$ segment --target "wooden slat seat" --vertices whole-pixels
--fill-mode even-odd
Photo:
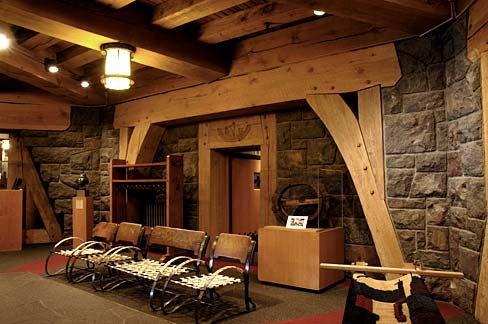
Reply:
[[[173,313],[183,306],[191,303],[195,305],[194,312],[195,323],[199,322],[200,309],[202,305],[210,305],[218,308],[225,307],[219,310],[223,313],[230,312],[226,315],[233,316],[242,313],[242,311],[229,310],[227,303],[222,303],[221,296],[223,295],[217,293],[217,289],[238,284],[243,284],[244,295],[245,313],[253,310],[256,306],[252,301],[249,295],[249,272],[254,253],[255,245],[255,241],[248,236],[236,234],[222,233],[216,237],[213,244],[208,267],[208,273],[189,276],[171,277],[166,282],[191,290],[189,293],[178,293],[168,300],[164,300],[164,295],[168,290],[163,290],[162,303],[162,309],[165,314]],[[238,262],[234,265],[227,265],[219,268],[215,264],[218,258],[231,259]]]
[[[70,237],[63,239],[56,243],[54,247],[50,251],[45,262],[45,273],[49,276],[59,274],[64,272],[69,280],[68,273],[69,265],[73,257],[101,254],[109,248],[113,242],[118,225],[116,223],[104,222],[99,222],[93,230],[92,240],[86,241],[78,237]],[[53,272],[48,268],[53,255],[58,255],[67,257],[67,261],[64,267],[57,270],[58,271]],[[62,248],[69,244],[75,246],[71,248]]]
[[[166,287],[165,279],[171,277],[176,277],[188,273],[198,273],[202,258],[205,254],[206,249],[208,242],[208,237],[205,232],[185,229],[162,226],[155,226],[152,231],[147,241],[146,247],[144,252],[140,251],[145,257],[139,258],[137,255],[135,259],[126,262],[110,263],[106,264],[110,269],[117,272],[120,276],[117,282],[110,282],[106,285],[101,279],[100,284],[101,290],[110,290],[126,282],[135,282],[145,284],[150,287],[150,305],[155,311],[161,307],[155,303],[155,295]],[[154,254],[150,253],[156,248],[163,248],[166,250],[164,255],[157,260],[151,258]]]

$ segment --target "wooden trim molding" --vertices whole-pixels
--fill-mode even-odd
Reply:
[[[212,237],[221,233],[229,231],[229,207],[228,182],[229,177],[228,162],[228,155],[222,153],[221,149],[238,148],[246,148],[259,146],[261,150],[261,191],[260,204],[266,208],[262,208],[259,217],[259,226],[275,225],[276,221],[271,208],[271,199],[276,186],[276,120],[274,114],[267,114],[212,121],[199,124],[199,171],[198,187],[199,199],[199,229],[205,231]]]

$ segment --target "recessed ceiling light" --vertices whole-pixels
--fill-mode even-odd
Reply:
[[[315,10],[313,11],[314,15],[319,16],[321,16],[325,14],[325,11],[317,10]]]
[[[86,80],[84,80],[80,82],[81,86],[81,87],[86,88],[90,86],[90,83]]]
[[[52,73],[56,73],[60,70],[59,69],[57,65],[55,60],[54,59],[50,59],[46,58],[44,61],[45,68],[48,72]]]
[[[8,48],[9,46],[10,41],[5,34],[1,33],[0,34],[0,50],[2,50]]]
[[[56,73],[60,70],[59,69],[56,65],[51,65],[48,67],[48,71],[51,73]]]

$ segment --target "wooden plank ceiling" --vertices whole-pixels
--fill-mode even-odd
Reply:
[[[351,29],[351,23],[391,31],[399,38],[418,36],[432,29],[451,17],[450,1],[445,0],[206,0],[32,0],[0,0],[0,30],[13,39],[12,45],[9,50],[0,52],[0,103],[2,92],[25,90],[26,84],[53,94],[73,104],[88,105],[104,105],[133,99],[226,78],[242,59],[238,50],[254,37],[314,24],[319,20],[323,21],[324,34],[334,30]],[[99,50],[101,44],[116,41],[124,42],[136,47],[133,66],[134,88],[121,92],[106,91],[100,83],[100,77],[103,73],[103,60]],[[47,58],[57,60],[61,68],[60,72],[54,75],[45,71],[43,62]],[[82,79],[90,79],[92,86],[86,90],[79,86]],[[326,15],[319,17],[313,14],[314,9],[324,10]]]

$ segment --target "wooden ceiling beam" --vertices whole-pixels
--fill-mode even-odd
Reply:
[[[82,46],[96,50],[104,43],[119,41],[133,45],[137,48],[133,61],[149,66],[187,77],[205,81],[215,80],[226,74],[228,70],[228,63],[213,49],[200,42],[188,40],[186,36],[178,32],[165,30],[144,22],[144,16],[135,12],[129,14],[112,10],[100,4],[80,1],[76,2],[69,2],[58,0],[43,2],[36,0],[0,0],[0,15],[4,21]]]
[[[109,6],[115,9],[119,9],[135,1],[136,0],[96,0],[99,2]]]
[[[9,50],[0,52],[0,72],[10,77],[18,80],[27,83],[63,98],[69,102],[81,104],[99,104],[104,103],[103,99],[92,91],[81,88],[79,82],[68,72],[62,69],[58,73],[53,74],[46,71],[43,60],[27,50],[17,45],[11,44]]]
[[[263,31],[277,26],[313,16],[312,11],[307,8],[280,3],[273,2],[260,5],[246,10],[240,11],[236,13],[220,19],[216,19],[204,24],[200,28],[200,33],[199,40],[208,43],[217,43],[254,33]]]
[[[91,49],[79,46],[73,46],[56,54],[57,62],[62,65],[67,66],[74,69],[95,61],[102,58],[100,51],[95,51]]]
[[[350,0],[346,1],[342,0],[279,0],[279,1],[303,6],[312,10],[322,10],[331,15],[348,18],[381,27],[388,27],[420,35],[439,25],[444,21],[450,18],[451,14],[448,1],[437,0],[428,3],[421,0],[410,0],[406,1],[392,0]]]
[[[30,50],[36,51],[46,49],[58,43],[60,40],[54,38],[46,35],[41,34],[37,34],[32,37],[21,43],[22,46]]]
[[[154,9],[152,23],[167,29],[171,29],[199,19],[216,13],[241,4],[246,2],[249,0],[166,0]]]

